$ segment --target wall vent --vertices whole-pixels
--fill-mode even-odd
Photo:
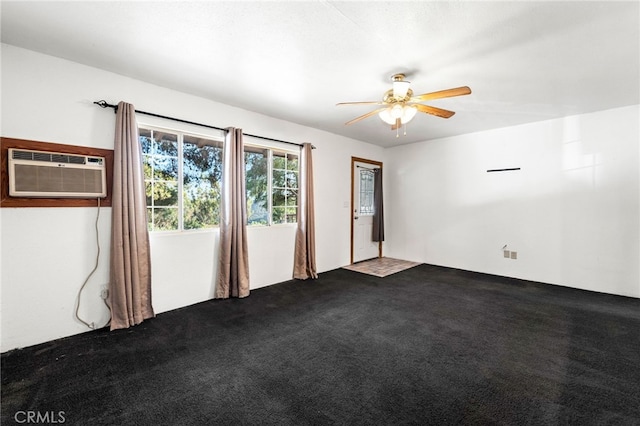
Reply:
[[[91,156],[10,148],[8,152],[9,195],[15,197],[77,198],[97,198],[106,196],[106,166],[104,157]]]

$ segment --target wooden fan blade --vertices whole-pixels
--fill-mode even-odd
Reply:
[[[466,86],[450,89],[434,92],[424,94],[412,97],[410,101],[423,101],[451,97],[459,96],[463,95],[467,95],[471,93],[471,89]]]
[[[395,130],[401,127],[401,120],[400,118],[396,118],[396,120],[395,124],[391,126],[391,130]]]
[[[341,105],[380,105],[384,104],[384,102],[378,101],[362,101],[360,102],[347,102],[337,103],[336,106]]]
[[[364,114],[350,121],[345,123],[345,125],[349,125],[361,120],[369,117],[376,114],[381,111],[385,110],[387,108],[379,108],[379,109],[371,111],[371,112]]]
[[[455,114],[455,112],[435,107],[420,104],[416,104],[412,103],[413,104],[407,104],[415,108],[421,112],[433,115],[443,118],[449,118]]]

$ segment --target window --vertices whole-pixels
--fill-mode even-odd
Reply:
[[[359,213],[362,215],[374,215],[374,171],[367,169],[360,169],[360,177],[359,192],[360,208]]]
[[[170,131],[140,127],[139,132],[139,140],[142,147],[148,216],[148,230],[153,231],[202,229],[215,227],[219,224],[220,206],[220,185],[222,170],[222,140]]]
[[[244,149],[245,163],[246,192],[247,196],[247,221],[249,225],[269,225],[269,212],[268,189],[269,185],[268,162],[269,150],[245,145]]]
[[[200,136],[176,131],[139,126],[139,140],[142,147],[148,215],[148,230],[160,231],[204,229],[218,226],[220,214],[223,143],[222,138]],[[282,149],[260,146],[244,145],[248,225],[267,225],[297,222],[298,180],[298,153]]]
[[[298,166],[298,156],[290,153],[272,152],[272,223],[295,223],[297,219],[298,183],[298,177],[299,173]]]
[[[299,172],[298,159],[298,154],[276,149],[245,145],[245,163],[248,225],[265,225],[289,223],[295,223],[297,219],[298,181]]]

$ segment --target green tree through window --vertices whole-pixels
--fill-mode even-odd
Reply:
[[[247,203],[247,221],[249,225],[269,225],[268,175],[268,160],[269,150],[257,147],[245,146],[244,150]]]
[[[220,213],[223,146],[223,140],[174,131],[141,126],[139,130],[139,141],[142,146],[148,220],[148,230],[153,231],[177,231],[213,228],[219,225]],[[299,170],[297,153],[275,148],[246,145],[244,151],[248,225],[266,225],[292,223],[297,222],[298,182]]]
[[[298,156],[294,154],[290,154],[279,152],[273,152],[272,159],[272,223],[295,223],[297,219],[298,179]]]
[[[245,164],[248,225],[266,225],[288,223],[293,223],[297,222],[298,170],[298,155],[296,154],[275,149],[245,145]]]
[[[139,139],[143,154],[149,231],[211,228],[219,224],[220,206],[220,184],[222,169],[222,141],[174,132],[139,128]]]

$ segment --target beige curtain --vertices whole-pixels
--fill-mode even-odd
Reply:
[[[297,215],[298,225],[296,235],[294,258],[294,265],[293,278],[300,279],[317,278],[315,247],[315,228],[314,205],[313,178],[312,147],[310,143],[304,143],[301,149],[300,162],[300,177],[298,201],[298,210]]]
[[[151,301],[151,269],[149,239],[147,225],[146,201],[141,146],[138,141],[138,132],[134,106],[120,101],[117,109],[114,154],[112,209],[112,225],[110,267],[110,288],[108,301],[111,311],[111,330],[126,328],[140,323],[144,320],[155,316]]]
[[[215,298],[222,299],[232,297],[247,297],[250,292],[248,254],[246,227],[247,220],[246,205],[244,153],[242,129],[228,128],[224,145],[221,208],[220,235],[220,250],[215,294]]]

